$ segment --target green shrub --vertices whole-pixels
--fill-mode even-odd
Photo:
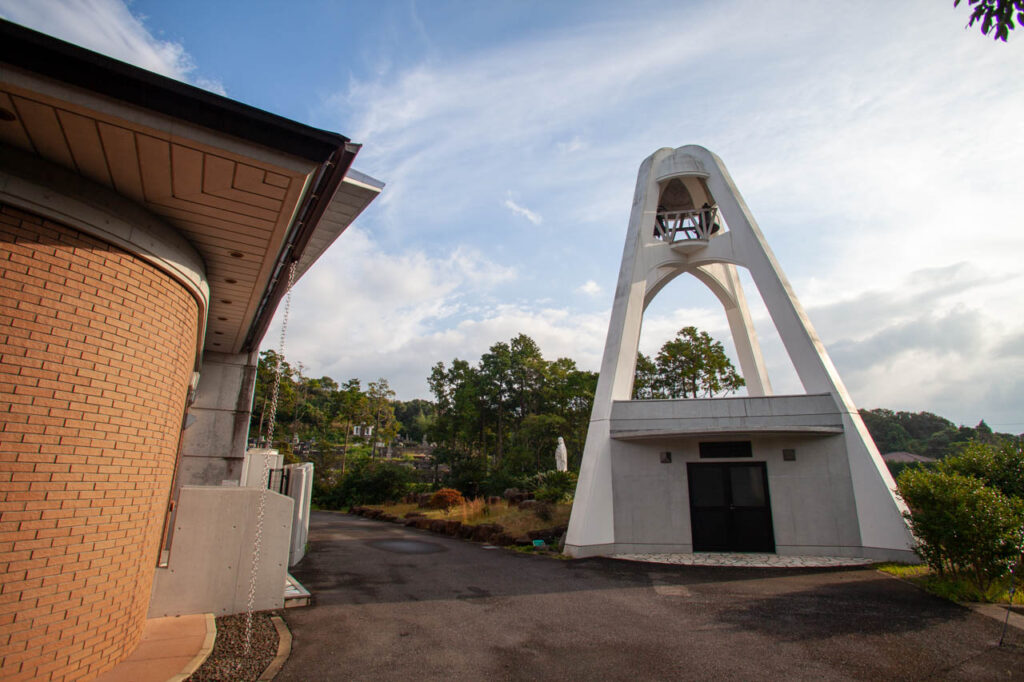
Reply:
[[[1020,557],[1024,537],[1024,511],[1020,500],[1008,497],[999,490],[985,485],[981,479],[941,470],[910,469],[899,477],[899,492],[910,508],[907,517],[918,542],[915,550],[927,564],[941,576],[948,574],[968,580],[983,594],[993,582],[1007,574]]]
[[[324,509],[339,509],[354,505],[365,504],[377,504],[401,499],[409,490],[415,474],[412,469],[395,463],[358,457],[352,457],[346,475],[336,485],[330,486],[323,483],[314,486],[313,502]]]
[[[447,513],[452,507],[464,505],[465,501],[463,495],[457,490],[450,488],[442,488],[433,494],[430,501],[431,508],[442,509]]]
[[[571,500],[574,494],[578,477],[574,472],[553,470],[537,474],[534,478],[532,488],[535,494],[535,498],[540,501],[556,503]]]

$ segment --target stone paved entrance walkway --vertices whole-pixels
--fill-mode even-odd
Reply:
[[[651,563],[696,566],[743,567],[760,568],[814,568],[860,566],[866,566],[877,562],[871,559],[855,557],[815,556],[785,556],[761,553],[704,553],[682,554],[623,554],[613,555],[614,559]]]

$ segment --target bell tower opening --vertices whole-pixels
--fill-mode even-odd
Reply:
[[[707,244],[708,239],[722,231],[724,223],[717,206],[708,188],[704,177],[690,176],[672,177],[663,183],[658,202],[653,235],[656,239],[660,240],[684,251]]]

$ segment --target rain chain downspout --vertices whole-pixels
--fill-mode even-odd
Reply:
[[[249,655],[251,648],[253,614],[255,603],[258,570],[260,565],[262,536],[271,459],[264,454],[262,481],[257,511],[255,534],[246,615],[244,642],[244,652]],[[276,417],[286,336],[296,264],[293,260],[288,267],[288,277],[285,304],[271,395],[270,412],[267,428],[266,442],[268,446],[272,446],[276,422]]]

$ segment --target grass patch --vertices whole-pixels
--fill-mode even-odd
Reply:
[[[950,576],[940,576],[934,573],[924,564],[916,565],[893,563],[884,563],[875,566],[881,571],[912,583],[931,594],[954,602],[976,602],[1024,605],[1024,591],[1017,589],[1011,598],[1009,593],[1010,581],[1005,579],[992,585],[989,590],[983,593],[968,581]]]
[[[877,569],[888,574],[901,578],[908,579],[924,577],[929,574],[929,570],[927,566],[923,564],[907,564],[892,562],[889,562],[876,565]]]

